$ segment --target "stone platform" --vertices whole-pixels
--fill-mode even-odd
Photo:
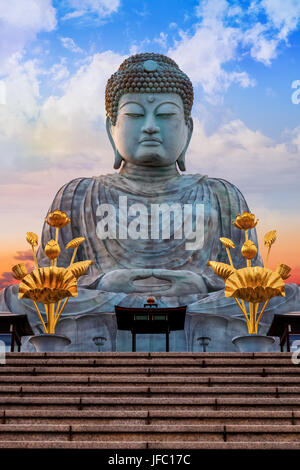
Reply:
[[[292,363],[290,353],[55,353],[24,353],[7,353],[6,364],[0,365],[0,449],[207,449],[300,449],[300,366]]]

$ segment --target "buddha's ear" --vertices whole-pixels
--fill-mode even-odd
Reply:
[[[193,131],[193,121],[191,117],[190,117],[187,124],[188,130],[187,140],[184,149],[181,154],[177,160],[177,164],[180,170],[182,171],[186,171],[185,162],[185,157],[186,151],[190,142]]]
[[[107,115],[106,122],[106,128],[107,134],[109,138],[111,144],[113,148],[115,156],[115,159],[113,167],[115,169],[119,169],[121,165],[123,159],[119,152],[118,151],[115,145],[115,143],[112,136],[111,129],[112,124],[110,119]]]

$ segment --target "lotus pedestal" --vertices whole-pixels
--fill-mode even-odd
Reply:
[[[269,352],[275,340],[273,337],[263,335],[251,334],[252,335],[238,336],[233,338],[232,343],[238,348],[239,352]]]
[[[52,334],[41,334],[39,335],[32,336],[29,340],[34,346],[37,352],[59,352],[64,351],[65,347],[69,345],[72,341],[67,337],[62,335]]]

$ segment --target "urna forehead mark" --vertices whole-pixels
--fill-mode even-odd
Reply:
[[[147,95],[147,100],[149,103],[153,103],[155,100],[155,96],[151,95],[149,95],[148,97]]]

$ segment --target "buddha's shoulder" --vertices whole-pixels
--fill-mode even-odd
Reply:
[[[106,174],[104,175],[88,177],[78,177],[71,180],[63,185],[59,190],[57,195],[65,194],[64,195],[77,192],[84,193],[88,191],[96,184],[104,184],[107,180],[115,177],[115,174]]]
[[[206,176],[203,180],[203,184],[207,186],[213,193],[218,194],[226,194],[231,195],[237,197],[243,197],[242,193],[237,186],[230,182],[224,179],[211,177]]]

